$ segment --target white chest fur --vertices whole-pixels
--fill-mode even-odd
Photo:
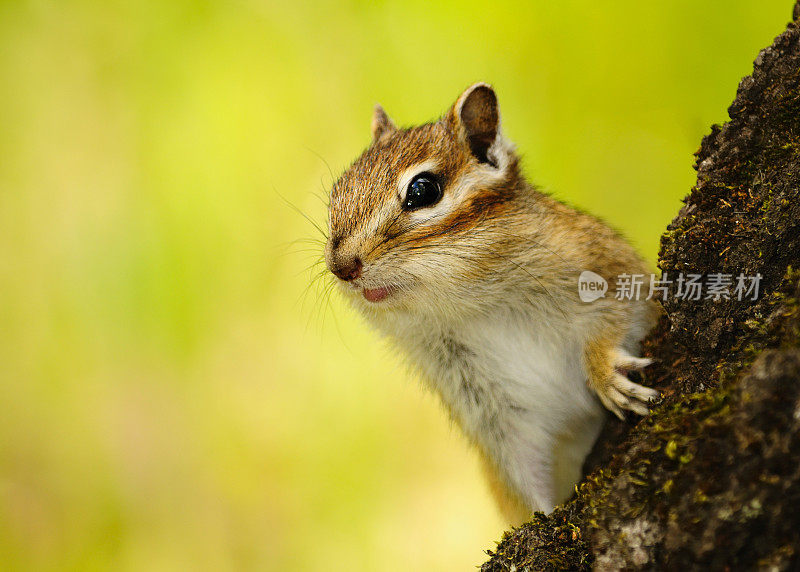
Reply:
[[[602,407],[587,386],[582,357],[583,341],[576,331],[560,331],[539,327],[527,317],[511,313],[483,315],[460,323],[458,328],[432,328],[430,323],[409,322],[400,329],[395,322],[391,332],[447,406],[455,420],[470,439],[481,447],[505,475],[505,479],[532,508],[548,511],[567,497],[580,477],[581,464],[596,438],[603,421]]]

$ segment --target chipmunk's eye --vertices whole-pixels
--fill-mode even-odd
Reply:
[[[406,197],[402,207],[406,210],[412,210],[420,208],[432,206],[440,200],[442,193],[440,186],[434,175],[430,173],[422,173],[415,176],[409,184],[407,190]]]

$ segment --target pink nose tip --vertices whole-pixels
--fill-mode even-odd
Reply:
[[[345,281],[350,281],[356,279],[361,275],[362,265],[360,259],[356,257],[351,260],[341,264],[338,264],[332,268],[332,272],[339,278]]]

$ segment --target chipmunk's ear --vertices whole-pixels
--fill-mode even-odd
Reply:
[[[379,104],[375,106],[371,123],[371,133],[374,141],[381,139],[384,136],[396,130],[396,127],[383,108]]]
[[[456,132],[469,147],[473,155],[482,163],[489,163],[497,167],[499,157],[493,151],[501,146],[500,119],[497,97],[493,89],[487,83],[476,83],[465,90],[448,113],[446,120]]]

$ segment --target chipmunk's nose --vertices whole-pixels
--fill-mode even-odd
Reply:
[[[362,267],[362,263],[358,257],[354,257],[349,259],[334,261],[331,267],[331,272],[344,281],[350,281],[356,279],[361,275]]]

